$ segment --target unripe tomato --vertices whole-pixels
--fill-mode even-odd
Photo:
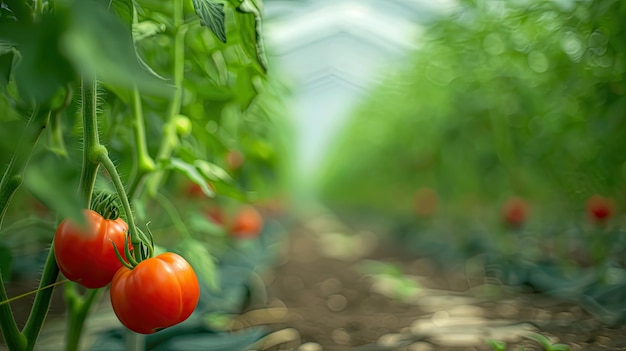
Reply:
[[[110,289],[110,297],[113,310],[122,324],[132,331],[143,334],[150,334],[179,323],[185,320],[192,314],[199,300],[200,288],[197,277],[192,267],[183,257],[171,252],[167,252],[160,255],[142,261],[131,270],[126,267],[120,268],[113,278]]]
[[[61,222],[56,230],[53,244],[55,257],[60,270],[69,280],[76,282],[87,288],[100,288],[111,282],[113,276],[122,265],[115,253],[113,243],[117,247],[123,258],[126,258],[124,251],[125,240],[128,230],[128,225],[120,218],[113,220],[107,219],[95,211],[89,210],[83,210],[88,228],[83,228],[72,220],[66,219]]]
[[[230,228],[231,237],[240,238],[256,238],[260,233],[263,226],[263,219],[257,210],[251,206],[244,206],[240,208],[235,217]]]
[[[529,214],[529,209],[528,205],[525,200],[517,197],[513,197],[508,199],[505,203],[502,208],[502,215],[505,222],[509,227],[516,228],[520,227],[526,220]]]
[[[192,130],[192,124],[188,117],[184,115],[180,114],[179,114],[175,116],[175,120],[174,120],[177,133],[182,136],[186,136],[190,134]]]

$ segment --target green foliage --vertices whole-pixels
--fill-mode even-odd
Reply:
[[[0,249],[21,250],[24,245],[13,235],[26,234],[44,221],[46,226],[37,237],[35,252],[48,245],[54,233],[52,217],[83,219],[79,214],[95,191],[115,192],[120,199],[122,218],[128,223],[130,240],[136,260],[153,250],[152,231],[159,250],[176,248],[191,262],[203,284],[220,293],[220,272],[214,263],[215,256],[229,250],[229,242],[222,224],[210,223],[205,213],[207,207],[226,201],[237,204],[274,196],[285,176],[286,130],[285,109],[281,102],[284,90],[276,79],[267,75],[267,66],[261,39],[261,1],[230,2],[221,1],[93,0],[34,1],[6,0],[0,9],[0,173],[0,227],[3,243]],[[25,328],[19,331],[8,304],[0,305],[0,321],[4,338],[12,350],[28,350],[33,348],[49,305],[52,290],[44,289],[36,294],[32,317]],[[77,347],[83,321],[96,294],[75,297],[84,302],[76,309],[70,309],[68,349]],[[55,282],[59,272],[50,251],[41,280],[41,287]],[[246,160],[239,169],[229,169],[225,157],[231,149],[240,151]],[[11,255],[2,253],[1,278],[9,277]],[[186,184],[196,184],[203,195],[198,197],[181,190]],[[0,301],[8,301],[5,290],[0,288]],[[253,264],[243,274],[250,274]]]
[[[372,207],[392,211],[408,211],[415,189],[425,186],[432,187],[449,203],[459,203],[471,197],[480,203],[492,203],[511,193],[531,197],[545,203],[557,202],[580,209],[584,200],[593,193],[621,194],[625,178],[626,153],[618,151],[625,148],[626,123],[622,112],[626,106],[624,75],[626,48],[622,39],[626,33],[623,18],[626,13],[626,6],[620,1],[607,0],[595,2],[571,2],[568,7],[559,2],[495,2],[469,1],[451,17],[442,19],[428,28],[408,67],[401,67],[358,108],[352,121],[335,147],[335,152],[321,174],[321,186],[324,197],[337,203],[366,204]]]
[[[621,325],[626,319],[623,292],[626,244],[623,239],[626,173],[626,120],[623,113],[626,107],[626,42],[626,3],[614,0],[588,1],[493,1],[467,0],[453,14],[428,26],[408,62],[392,71],[382,85],[376,88],[356,110],[319,175],[320,196],[335,209],[367,211],[361,222],[377,218],[409,251],[429,256],[446,265],[464,262],[469,256],[480,255],[485,259],[485,274],[509,285],[525,284],[550,295],[580,303],[583,308],[608,325]],[[596,193],[615,200],[606,221],[594,218],[586,203]],[[523,198],[515,213],[505,207],[513,197]],[[608,278],[613,271],[619,272],[619,278]],[[513,226],[515,216],[521,221]]]
[[[200,19],[202,25],[209,27],[219,40],[226,43],[225,20],[224,4],[220,1],[210,0],[192,0],[194,8]]]

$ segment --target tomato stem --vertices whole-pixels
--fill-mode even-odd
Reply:
[[[66,301],[68,301],[68,311],[69,309],[67,328],[68,332],[66,336],[66,351],[78,351],[85,320],[93,303],[100,295],[103,289],[88,289],[84,296],[79,295],[76,289],[77,284],[71,283],[66,286]]]
[[[135,141],[133,145],[133,150],[135,153],[135,167],[130,182],[128,193],[131,198],[134,197],[141,181],[146,174],[157,169],[154,161],[148,152],[145,134],[144,119],[140,93],[135,85],[132,92],[132,102],[131,106],[133,117],[132,128],[134,133]]]
[[[39,288],[34,300],[28,320],[27,320],[23,330],[23,335],[27,338],[28,346],[23,350],[33,350],[38,337],[49,309],[54,288],[44,288],[54,283],[58,279],[59,269],[56,263],[54,253],[54,247],[52,244],[44,266],[44,270],[40,281]]]
[[[121,201],[123,210],[124,210],[129,227],[129,234],[134,251],[130,257],[126,256],[132,264],[133,255],[134,255],[134,259],[139,262],[143,259],[142,254],[140,237],[137,233],[137,228],[128,197],[123,184],[115,166],[107,153],[99,153],[99,160],[100,162],[109,174],[116,191]]]
[[[91,80],[83,77],[81,87],[81,98],[82,96],[81,110],[83,126],[83,163],[79,188],[83,197],[88,205],[90,204],[94,186],[99,168],[99,162],[93,160],[92,153],[101,147],[99,140],[97,121],[97,82],[95,79]]]
[[[173,24],[176,31],[173,48],[173,81],[175,90],[168,109],[167,120],[163,127],[163,136],[157,156],[157,161],[169,158],[176,147],[179,143],[179,140],[176,129],[175,117],[180,113],[182,102],[184,72],[185,52],[185,38],[188,26],[184,24],[183,7],[183,1],[177,0],[174,3]],[[157,194],[159,185],[164,175],[164,170],[157,170],[149,180],[147,187],[148,193],[152,196]]]
[[[72,87],[69,84],[66,88],[66,94],[65,98],[60,106],[52,111],[51,130],[50,137],[51,135],[51,149],[57,154],[63,157],[67,158],[68,156],[67,149],[63,137],[62,118],[64,117],[63,112],[71,103],[73,95]]]

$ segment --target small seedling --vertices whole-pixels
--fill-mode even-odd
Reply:
[[[492,339],[487,339],[486,342],[489,345],[493,351],[506,351],[507,346],[505,342],[503,341],[496,340]]]
[[[569,345],[559,343],[553,344],[551,342],[547,337],[541,334],[534,332],[529,332],[522,335],[527,338],[535,341],[541,345],[546,351],[570,351],[571,349]]]

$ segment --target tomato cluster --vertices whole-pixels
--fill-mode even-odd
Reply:
[[[128,226],[122,218],[107,219],[93,210],[84,210],[85,222],[84,227],[70,219],[63,220],[57,228],[53,245],[55,257],[60,270],[68,279],[88,288],[102,288],[111,282],[110,297],[114,311],[121,323],[129,329],[138,333],[149,334],[184,321],[192,314],[199,300],[200,290],[198,279],[191,265],[179,255],[169,252],[141,261],[132,269],[125,266],[117,256],[116,249],[124,261],[128,262],[124,248],[128,241]]]

